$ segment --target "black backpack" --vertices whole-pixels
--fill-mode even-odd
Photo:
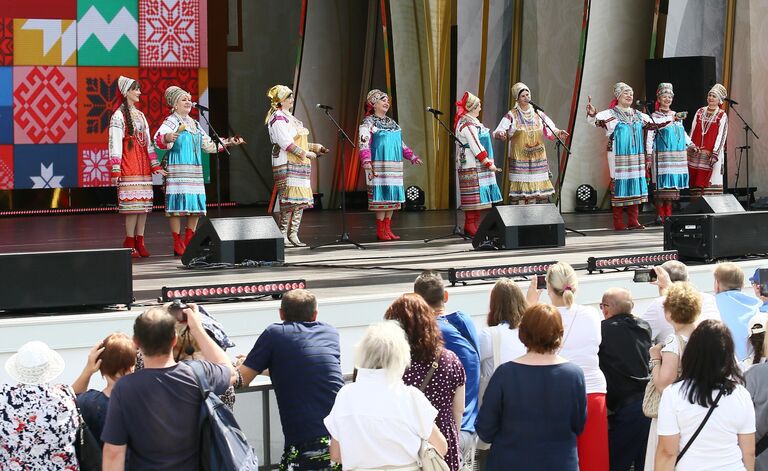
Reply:
[[[255,450],[248,443],[245,435],[239,427],[232,412],[220,399],[217,395],[212,393],[204,371],[200,363],[196,361],[192,361],[187,363],[193,370],[203,399],[200,412],[200,469],[204,471],[258,471],[258,462]]]

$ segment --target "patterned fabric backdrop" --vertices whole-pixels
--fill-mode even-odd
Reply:
[[[81,187],[109,186],[109,176],[106,164],[109,119],[122,100],[116,78],[123,75],[139,80],[142,92],[139,108],[146,114],[153,134],[169,111],[163,96],[166,86],[177,85],[189,91],[195,101],[207,101],[207,65],[206,0],[0,0],[0,150],[0,190],[32,188]]]

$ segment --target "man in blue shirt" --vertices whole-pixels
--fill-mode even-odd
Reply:
[[[465,398],[465,408],[460,426],[460,444],[464,469],[472,469],[474,460],[476,436],[475,431],[475,422],[479,409],[480,361],[478,335],[474,324],[469,315],[460,311],[445,315],[445,304],[448,299],[448,294],[445,289],[441,275],[434,271],[425,271],[416,280],[414,284],[414,292],[422,297],[432,309],[435,315],[443,337],[445,347],[456,354],[464,367],[466,375]]]
[[[768,267],[760,267],[755,270],[753,276],[749,278],[750,284],[751,282],[756,297],[763,303],[760,307],[760,312],[768,312],[768,297],[762,295],[761,290],[761,284],[768,283],[768,280],[760,280],[760,269],[768,269]]]
[[[731,262],[725,262],[717,265],[714,274],[714,288],[716,293],[715,298],[722,320],[730,330],[733,338],[737,357],[739,361],[743,360],[748,356],[747,345],[748,320],[758,312],[762,303],[753,297],[741,292],[744,282],[744,274],[739,266]]]
[[[317,321],[317,303],[314,295],[303,288],[284,293],[279,311],[280,318],[283,322],[270,325],[261,334],[239,370],[243,378],[243,384],[248,385],[259,374],[270,375],[274,387],[285,441],[284,450],[279,469],[324,470],[341,469],[331,465],[329,452],[330,436],[322,420],[329,414],[339,390],[344,384],[340,363],[340,351],[339,334],[333,326]]]

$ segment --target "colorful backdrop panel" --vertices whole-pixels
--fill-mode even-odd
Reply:
[[[138,66],[138,33],[139,29],[138,20],[138,0],[79,0],[78,5],[77,44],[78,48],[78,65],[131,66]]]

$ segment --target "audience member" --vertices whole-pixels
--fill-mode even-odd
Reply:
[[[656,457],[656,471],[753,470],[755,463],[755,413],[749,393],[742,385],[743,381],[734,353],[734,343],[728,329],[722,321],[705,320],[694,330],[682,359],[682,372],[680,380],[663,391],[659,408],[658,430],[659,442]],[[699,435],[694,438],[693,434],[701,425],[710,409],[714,410]],[[685,446],[689,446],[683,457],[678,456]]]
[[[560,312],[565,331],[559,355],[581,368],[584,374],[586,386],[588,414],[584,431],[578,438],[579,466],[583,469],[594,471],[607,471],[609,467],[607,409],[606,406],[606,380],[599,366],[598,352],[601,341],[601,324],[602,317],[594,308],[575,304],[575,296],[578,289],[578,280],[575,272],[569,264],[560,262],[550,266],[546,274],[547,292],[552,303]]]
[[[403,377],[405,384],[418,387],[423,390],[432,405],[438,410],[437,421],[438,427],[447,440],[448,450],[445,457],[451,471],[457,471],[460,467],[458,433],[464,411],[465,383],[465,372],[457,355],[443,346],[443,341],[438,324],[430,308],[420,295],[414,294],[405,294],[396,299],[385,312],[385,319],[398,321],[405,332],[410,346],[411,362]],[[428,377],[430,371],[434,373]]]
[[[518,285],[513,280],[506,278],[499,278],[491,291],[489,310],[486,321],[488,326],[480,332],[481,377],[485,381],[489,380],[498,366],[526,354],[526,349],[519,338],[518,330],[523,314],[527,308],[527,301]],[[535,281],[529,285],[535,287]]]
[[[445,304],[448,299],[448,293],[445,289],[443,281],[439,273],[432,271],[425,271],[416,280],[414,284],[414,292],[422,297],[430,307],[436,317],[443,339],[445,348],[455,353],[461,362],[466,376],[464,411],[460,425],[459,441],[462,465],[467,469],[473,469],[476,437],[474,424],[479,410],[480,367],[480,349],[475,325],[469,315],[461,311],[456,311],[446,315]]]
[[[333,406],[336,395],[344,383],[340,362],[339,334],[335,328],[325,323],[317,321],[317,304],[315,296],[307,290],[299,289],[284,293],[279,311],[281,322],[269,325],[259,337],[244,362],[239,368],[246,386],[259,374],[269,374],[274,387],[285,441],[280,469],[331,469],[329,452],[330,438],[323,421]]]
[[[644,466],[646,447],[651,420],[643,414],[642,405],[648,376],[649,350],[651,346],[651,329],[647,322],[634,316],[632,312],[634,305],[630,292],[622,288],[611,288],[604,293],[600,304],[605,320],[601,322],[602,336],[599,352],[600,367],[606,378],[607,386],[606,404],[611,413],[608,417],[609,425],[609,451],[611,471],[628,471],[632,469],[641,470]]]
[[[690,281],[687,266],[682,262],[675,260],[670,260],[659,266],[654,267],[657,277],[657,281],[652,283],[658,287],[659,296],[652,301],[644,313],[640,314],[640,318],[648,322],[652,330],[652,339],[654,343],[661,343],[673,333],[673,326],[666,321],[663,305],[666,291],[672,283],[681,281],[685,282]],[[702,306],[699,320],[710,319],[720,319],[720,315],[713,295],[708,293],[700,292]]]
[[[104,429],[101,436],[104,443],[103,456],[103,470],[108,471],[124,469],[126,454],[130,455],[131,469],[197,470],[199,462],[199,416],[202,400],[196,376],[192,367],[185,362],[177,363],[173,357],[173,348],[177,341],[175,327],[177,319],[166,306],[149,309],[137,317],[134,323],[134,341],[143,354],[144,368],[122,378],[113,387]],[[203,328],[197,306],[192,304],[178,313],[185,315],[191,333],[207,361],[199,361],[213,393],[220,395],[235,381],[235,371],[228,357]]]
[[[687,282],[675,282],[668,288],[663,305],[666,319],[673,327],[673,334],[668,337],[664,343],[657,344],[650,348],[651,380],[659,393],[663,392],[667,387],[678,379],[681,373],[681,360],[690,336],[695,328],[701,309],[701,297],[699,291],[691,284]],[[658,440],[657,426],[658,419],[654,418],[651,422],[648,439],[645,461],[645,471],[653,471]]]
[[[756,269],[753,275],[749,279],[754,291],[755,295],[761,302],[760,311],[763,312],[768,312],[768,297],[763,295],[761,291],[761,284],[768,284],[768,280],[761,280],[760,275],[760,269],[768,269],[768,267],[761,267]]]
[[[746,294],[741,291],[744,285],[744,274],[740,267],[731,262],[725,262],[717,265],[714,271],[714,283],[715,297],[722,320],[730,330],[734,341],[737,358],[741,361],[747,357],[747,322],[754,314],[760,310],[761,302],[753,297]]]
[[[754,405],[756,418],[756,438],[758,443],[762,440],[768,439],[768,364],[765,359],[768,355],[768,344],[765,340],[766,327],[768,323],[768,313],[760,312],[749,321],[750,331],[750,342],[753,348],[753,355],[744,362],[750,362],[746,366],[745,385],[751,396]],[[755,470],[760,471],[768,471],[768,452],[757,450]]]
[[[591,469],[581,464],[577,448],[577,437],[583,432],[587,416],[587,404],[584,374],[580,368],[557,354],[563,342],[563,325],[559,311],[551,305],[537,304],[527,309],[519,326],[519,337],[527,349],[527,354],[501,365],[495,371],[488,386],[476,425],[479,439],[492,444],[486,470],[491,471],[505,471],[512,469],[547,471],[573,471]]]
[[[438,412],[419,389],[404,384],[402,378],[410,360],[410,348],[401,327],[395,322],[388,321],[369,326],[355,350],[356,381],[341,388],[336,396],[334,405],[324,423],[331,436],[330,454],[333,461],[342,463],[343,470],[364,469],[381,469],[418,470],[417,461],[422,440],[428,440],[443,456],[447,451],[447,442],[435,423]]]
[[[40,341],[32,341],[23,345],[5,363],[6,372],[18,384],[14,385],[0,385],[0,469],[17,470],[79,470],[74,447],[75,436],[80,423],[77,411],[75,395],[70,386],[62,384],[49,384],[64,371],[64,360],[59,354]]]
[[[136,348],[132,340],[122,332],[116,332],[109,335],[102,341],[92,347],[88,355],[86,364],[82,372],[72,385],[73,390],[77,396],[77,404],[84,420],[94,436],[101,442],[100,438],[105,422],[111,393],[118,379],[134,371],[136,358]],[[99,371],[106,382],[106,387],[100,391],[88,389],[90,378]]]

